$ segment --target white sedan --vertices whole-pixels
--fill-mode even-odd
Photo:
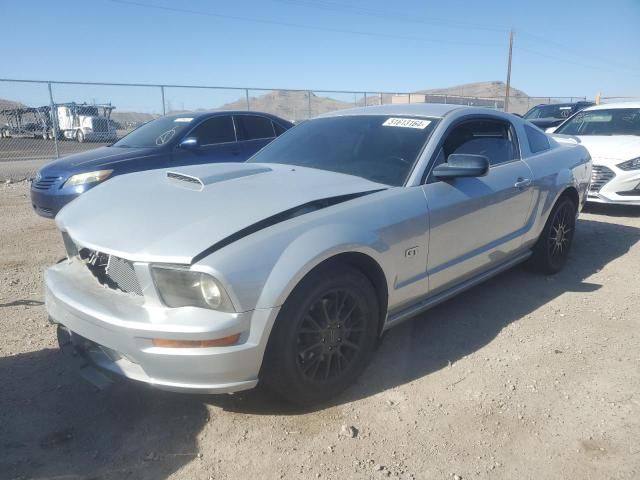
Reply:
[[[640,102],[625,102],[627,103],[606,104],[590,107],[572,116],[555,130],[555,134],[577,136],[590,153],[593,163],[592,178],[587,200],[591,202],[636,205],[640,206]]]

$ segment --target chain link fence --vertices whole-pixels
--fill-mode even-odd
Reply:
[[[251,110],[271,113],[291,121],[298,122],[325,113],[352,107],[399,103],[445,103],[480,106],[504,111],[504,97],[482,97],[463,95],[397,92],[336,91],[214,87],[187,85],[168,85],[20,80],[0,79],[0,180],[16,180],[32,178],[37,170],[47,161],[107,145],[141,125],[165,114],[204,110]],[[509,111],[522,114],[535,105],[542,103],[573,102],[585,97],[510,97]]]

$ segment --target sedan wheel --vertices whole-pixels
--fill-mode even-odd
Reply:
[[[331,268],[323,268],[313,272],[303,279],[282,308],[271,334],[260,378],[280,395],[291,402],[307,405],[321,403],[338,394],[352,384],[369,362],[378,336],[379,308],[374,288],[365,276],[351,267],[335,265]]]

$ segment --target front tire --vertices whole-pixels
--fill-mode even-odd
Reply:
[[[572,199],[567,196],[562,196],[553,208],[541,234],[533,249],[533,254],[530,262],[534,269],[547,274],[554,274],[560,271],[564,266],[568,258],[574,235],[577,213],[577,206]]]
[[[356,269],[341,264],[330,267],[324,267],[312,272],[303,279],[284,304],[271,333],[261,373],[261,380],[284,399],[296,404],[307,405],[322,403],[337,395],[350,386],[368,365],[377,342],[379,319],[379,307],[375,291],[370,281]]]
[[[83,134],[82,130],[78,130],[76,134],[76,139],[78,143],[84,143],[85,139],[84,132]]]

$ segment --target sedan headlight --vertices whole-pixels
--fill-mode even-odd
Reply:
[[[623,170],[635,170],[640,169],[640,157],[633,159],[624,162],[617,165],[617,167]]]
[[[63,187],[83,185],[89,183],[96,183],[101,182],[105,180],[112,174],[113,170],[100,170],[96,171],[73,175],[64,183]]]
[[[226,312],[234,312],[232,303],[227,293],[217,280],[208,274],[188,270],[154,266],[152,270],[153,279],[163,302],[170,307],[176,307],[191,306],[216,310]]]

